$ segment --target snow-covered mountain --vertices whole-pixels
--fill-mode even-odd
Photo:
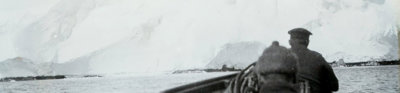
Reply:
[[[398,59],[398,40],[400,4],[399,0],[299,0],[295,1],[291,0],[167,0],[59,0],[1,0],[0,5],[0,60],[6,60],[11,58],[20,57],[32,60],[33,64],[51,63],[70,64],[66,67],[80,66],[73,72],[92,73],[116,73],[123,72],[146,73],[150,72],[154,73],[189,68],[203,68],[210,62],[223,55],[217,55],[218,52],[225,51],[224,46],[241,42],[266,42],[279,41],[281,45],[289,47],[287,31],[297,27],[303,27],[309,29],[313,34],[311,38],[310,49],[318,51],[329,61],[337,60],[341,58],[349,62],[382,59]],[[68,74],[68,70],[58,71]],[[253,47],[264,46],[269,46],[257,44]]]
[[[89,71],[89,67],[88,63],[84,60],[80,60],[75,62],[61,63],[35,63],[31,60],[26,58],[21,57],[17,57],[15,58],[11,58],[4,61],[0,62],[0,78],[5,77],[9,77],[28,76],[49,75],[86,75],[90,74]]]
[[[205,66],[208,68],[216,68],[220,69],[223,65],[227,65],[229,67],[241,68],[242,69],[254,62],[257,61],[260,56],[265,48],[266,48],[266,45],[262,43],[258,42],[240,42],[236,43],[229,43],[223,46],[222,48],[212,60]]]
[[[19,57],[16,58],[8,59],[0,63],[0,79],[1,77],[12,76],[10,77],[17,76],[34,76],[38,75],[38,67],[30,60]]]

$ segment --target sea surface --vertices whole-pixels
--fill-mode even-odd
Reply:
[[[354,67],[346,67],[334,68],[334,71],[339,80],[339,89],[338,93],[400,93],[399,70],[399,66],[397,65],[392,65],[390,66],[376,66]]]
[[[231,74],[236,72],[215,72],[211,73],[195,73],[173,74],[154,75],[142,76],[113,76],[97,78],[72,78],[56,80],[48,80],[28,81],[6,82],[0,82],[0,93],[157,93],[164,90],[197,81],[219,76]],[[339,80],[339,89],[336,93],[400,93],[399,82],[399,66],[397,65],[391,66],[375,66],[353,67],[342,67],[334,68],[335,73]]]

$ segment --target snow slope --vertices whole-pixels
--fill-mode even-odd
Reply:
[[[295,1],[289,0],[165,0],[45,0],[38,1],[21,0],[2,0],[0,4],[1,9],[0,24],[0,61],[16,57],[31,59],[34,64],[47,63],[69,63],[79,65],[80,62],[87,65],[80,67],[84,73],[111,73],[130,72],[134,73],[163,72],[179,69],[194,68],[203,68],[216,57],[216,53],[223,50],[223,46],[230,43],[247,42],[260,42],[268,44],[276,39],[282,45],[289,47],[287,31],[296,27],[304,27],[312,31],[310,48],[320,52],[329,61],[337,60],[343,58],[348,62],[357,61],[391,59],[398,59],[398,49],[397,34],[399,26],[399,1],[393,0],[302,0]]]
[[[263,51],[266,47],[265,44],[258,42],[240,42],[236,43],[232,43],[234,44],[229,43],[223,46],[223,47],[211,61],[205,66],[208,68],[216,68],[220,69],[223,65],[227,65],[230,69],[232,67],[244,69],[245,67],[258,60]]]
[[[12,59],[8,59],[0,63],[0,78],[3,77],[8,77],[25,76],[34,76],[38,75],[38,67],[31,61],[27,59],[19,58],[14,58]]]

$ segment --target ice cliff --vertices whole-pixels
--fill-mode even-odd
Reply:
[[[144,73],[150,72],[154,73],[191,68],[203,68],[212,61],[222,60],[218,57],[229,58],[246,61],[246,62],[258,55],[241,56],[223,55],[227,54],[235,54],[228,51],[236,51],[241,54],[247,51],[257,52],[261,46],[266,46],[276,39],[281,45],[289,47],[287,31],[296,27],[303,27],[309,29],[313,34],[311,38],[310,49],[318,51],[329,61],[337,60],[342,58],[348,61],[383,60],[398,59],[398,47],[397,36],[399,25],[399,2],[395,0],[302,0],[295,1],[289,0],[165,0],[43,0],[36,1],[26,0],[10,0],[8,1],[0,1],[0,60],[6,60],[1,63],[7,63],[7,59],[21,57],[31,60],[33,64],[49,63],[66,64],[70,65],[61,67],[72,67],[76,65],[76,71],[60,70],[53,73],[117,73],[121,72]],[[234,46],[244,46],[237,48],[241,50],[224,49],[230,44]],[[257,43],[239,43],[241,42],[261,42]],[[254,47],[255,49],[248,49],[245,47]]]

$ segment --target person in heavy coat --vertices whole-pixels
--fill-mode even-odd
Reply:
[[[338,91],[339,86],[338,84],[338,80],[334,73],[332,68],[326,61],[323,56],[319,53],[311,50],[307,48],[309,43],[309,36],[313,34],[307,30],[303,28],[297,28],[290,30],[288,33],[290,34],[290,38],[289,42],[291,47],[290,50],[296,54],[299,60],[297,77],[299,82],[308,82],[310,86],[310,92],[313,93],[330,93],[333,91]]]
[[[294,53],[293,53],[288,49],[286,47],[280,46],[278,42],[274,41],[271,46],[265,49],[262,54],[255,63],[251,64],[249,69],[241,71],[236,78],[231,81],[225,93],[298,93],[298,90],[296,86],[297,78],[296,80],[297,64],[297,59]]]
[[[256,75],[258,83],[257,85],[260,86],[259,91],[259,93],[297,93],[298,91],[296,85],[297,61],[297,57],[288,49],[284,47],[279,45],[278,41],[274,41],[272,45],[266,49],[265,49],[263,53],[259,58],[254,68],[254,72]]]

